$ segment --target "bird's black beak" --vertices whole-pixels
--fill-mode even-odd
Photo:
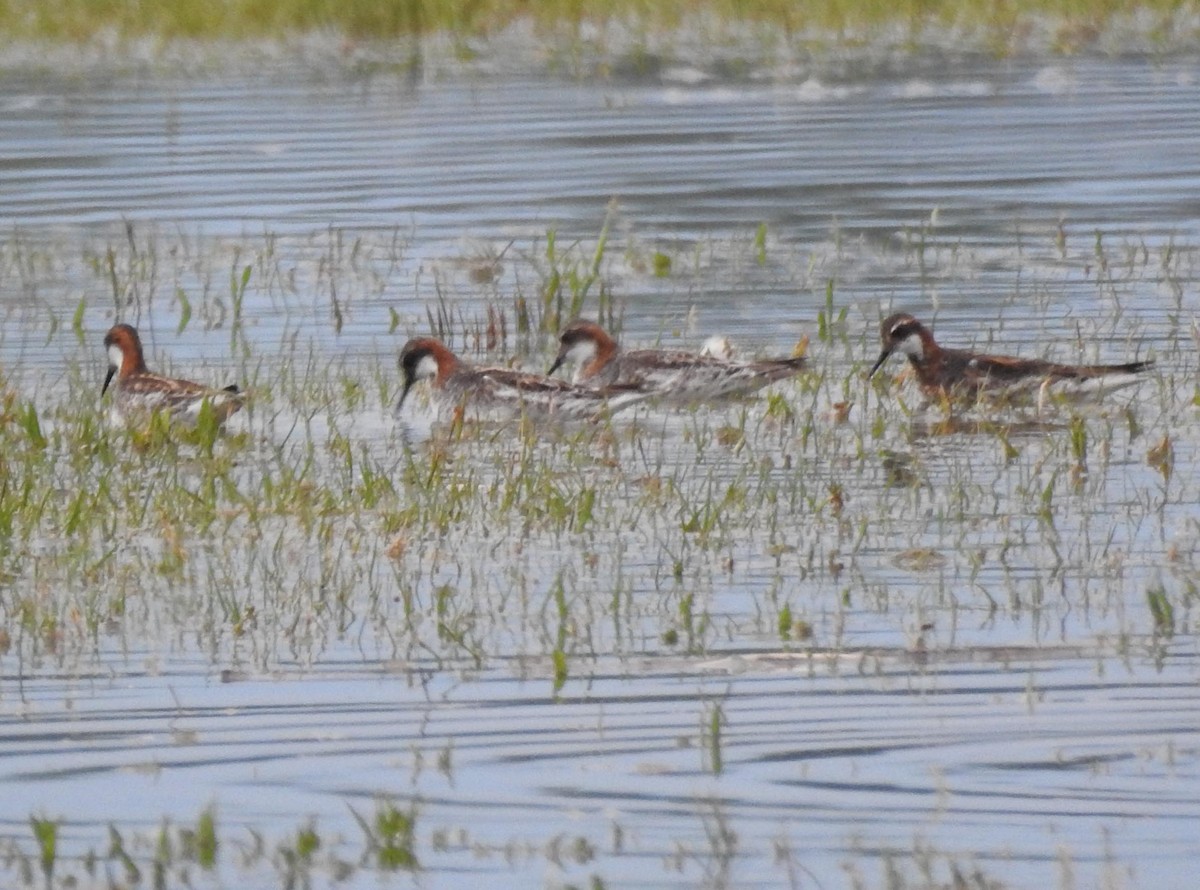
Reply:
[[[103,384],[101,392],[102,397],[106,392],[112,379],[117,371],[117,367],[114,365],[110,365]]]
[[[547,376],[553,375],[557,369],[559,369],[564,364],[565,356],[561,351],[547,372]]]
[[[407,377],[400,397],[396,407],[397,413],[401,409],[410,390],[411,390],[414,380],[413,378]]]
[[[891,355],[893,350],[885,347],[871,369],[868,375],[868,380],[875,375],[875,374],[883,364]]]

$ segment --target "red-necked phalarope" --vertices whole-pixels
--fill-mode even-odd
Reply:
[[[615,340],[596,323],[578,320],[569,324],[560,334],[560,348],[549,374],[569,361],[576,365],[573,381],[578,385],[605,386],[626,384],[640,386],[658,400],[687,403],[745,395],[797,373],[804,367],[804,357],[798,357],[739,362],[709,354],[669,350],[621,350]],[[724,338],[705,349],[713,352],[730,348]]]
[[[113,409],[115,420],[128,421],[131,417],[161,411],[185,423],[195,423],[203,404],[207,401],[220,424],[243,406],[245,396],[234,386],[218,389],[185,380],[165,377],[150,372],[145,363],[142,344],[135,328],[127,324],[117,324],[109,330],[104,339],[109,365],[101,394],[106,393],[115,376]]]
[[[440,341],[429,337],[409,340],[402,349],[399,361],[405,383],[396,410],[401,408],[413,384],[422,379],[430,379],[434,405],[439,414],[452,414],[461,411],[473,419],[499,421],[528,416],[591,420],[622,409],[647,398],[647,394],[637,387],[618,386],[595,389],[576,386],[557,379],[505,368],[479,368],[459,359]]]
[[[980,354],[967,350],[940,347],[927,328],[908,313],[897,313],[884,320],[881,327],[882,351],[867,377],[875,374],[892,353],[899,352],[907,356],[925,394],[937,398],[994,398],[1002,400],[1026,397],[1036,392],[1040,401],[1049,392],[1069,398],[1097,395],[1130,386],[1144,379],[1139,374],[1153,365],[1152,360],[1109,365],[1070,365],[1035,359]]]

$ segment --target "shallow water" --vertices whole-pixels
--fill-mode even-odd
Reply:
[[[1200,96],[1194,59],[1085,59],[755,71],[739,79],[684,65],[605,81],[483,74],[430,78],[278,66],[259,74],[61,76],[8,71],[0,81],[0,216],[8,222],[0,282],[4,377],[38,406],[73,405],[100,388],[102,339],[118,295],[159,365],[208,380],[230,375],[264,394],[233,426],[252,438],[229,477],[249,492],[279,465],[305,465],[310,485],[351,488],[372,464],[399,480],[438,457],[426,422],[391,418],[397,348],[441,307],[462,350],[498,306],[510,328],[490,357],[548,364],[550,338],[516,333],[515,294],[536,303],[552,270],[585,273],[607,222],[610,237],[583,310],[615,304],[628,342],[697,345],[711,332],[728,334],[744,354],[783,353],[808,334],[814,381],[775,389],[797,418],[782,422],[766,399],[675,416],[643,408],[599,442],[573,432],[532,445],[503,430],[452,443],[449,481],[484,494],[440,528],[405,528],[397,553],[387,520],[420,492],[407,481],[395,506],[299,529],[285,514],[185,529],[186,568],[158,570],[171,545],[150,520],[96,549],[94,578],[59,577],[55,528],[5,570],[5,622],[15,644],[0,660],[0,760],[6,792],[0,831],[31,856],[30,815],[63,819],[61,875],[86,876],[80,855],[110,849],[109,824],[140,841],[136,857],[151,862],[161,819],[185,826],[214,805],[223,846],[211,885],[276,885],[286,870],[276,849],[311,821],[324,841],[311,867],[318,885],[375,886],[381,879],[353,814],[372,814],[378,794],[415,809],[422,885],[802,886],[887,885],[889,867],[913,882],[946,881],[954,867],[1014,886],[1190,886],[1200,812],[1200,675],[1193,618],[1198,567],[1195,310]],[[954,426],[861,380],[878,351],[877,320],[894,306],[933,321],[942,341],[1073,360],[1158,359],[1152,380],[1104,407]],[[22,632],[15,596],[43,591],[122,590],[127,605],[96,632],[38,648]],[[574,510],[581,485],[597,493],[595,517],[559,527],[542,509],[559,491]],[[1174,607],[1172,635],[1155,626],[1147,592],[1160,589]],[[235,634],[223,618],[227,594],[256,612]],[[1148,456],[1164,435],[1174,451],[1168,476]],[[782,605],[812,633],[780,639]],[[553,651],[568,650],[568,675],[557,690]],[[827,417],[835,401],[856,403],[843,425]],[[1072,424],[1087,432],[1086,460],[1073,453]],[[830,280],[835,323],[818,336]],[[556,487],[522,484],[548,466]],[[147,457],[148,491],[165,472]]]

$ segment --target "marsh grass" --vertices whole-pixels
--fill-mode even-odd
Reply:
[[[279,886],[310,886],[317,877],[341,883],[359,872],[374,873],[418,870],[415,806],[402,809],[389,799],[379,798],[372,817],[365,817],[350,808],[361,829],[361,838],[349,839],[323,832],[313,821],[305,822],[289,836],[274,842],[256,831],[224,832],[211,806],[201,812],[194,823],[177,824],[165,819],[152,831],[108,825],[107,847],[65,856],[59,848],[59,836],[66,823],[38,817],[30,820],[33,839],[32,851],[17,839],[0,840],[0,871],[13,886],[93,886],[101,873],[130,886],[221,886],[231,876],[256,881],[269,879]],[[357,853],[351,861],[338,852]]]
[[[417,421],[393,418],[399,344],[428,323],[473,355],[545,367],[560,318],[576,310],[620,320],[616,267],[628,276],[629,250],[602,235],[566,246],[550,235],[507,250],[514,289],[497,297],[495,280],[471,282],[431,306],[393,301],[388,283],[405,272],[403,249],[391,236],[199,242],[137,229],[86,249],[10,241],[2,286],[13,292],[31,286],[30,265],[77,277],[92,298],[48,336],[70,369],[49,385],[10,366],[0,407],[0,624],[14,671],[75,671],[137,652],[196,653],[216,670],[255,674],[318,671],[325,659],[394,663],[411,675],[465,678],[511,671],[558,707],[587,692],[600,665],[684,664],[721,652],[854,651],[867,638],[891,655],[1012,642],[1120,640],[1128,653],[1160,652],[1196,619],[1200,535],[1194,527],[1191,357],[1185,313],[1125,315],[1118,334],[1099,323],[1080,329],[1080,341],[1153,342],[1164,369],[1190,385],[1148,385],[1139,402],[1039,416],[963,413],[919,405],[908,383],[862,378],[877,350],[876,320],[847,309],[854,297],[822,275],[804,296],[815,331],[809,373],[755,400],[681,412],[646,410],[602,424],[550,428],[465,424],[408,431]],[[108,428],[97,398],[101,335],[117,311],[148,320],[154,354],[194,376],[231,374],[256,394],[227,432]],[[364,839],[349,857],[308,823],[274,847],[264,840],[251,856],[299,884],[318,872],[428,868],[413,810],[356,814]],[[124,873],[174,874],[179,862],[228,862],[216,818],[182,829],[165,825],[145,847],[113,840],[107,860]],[[707,704],[688,730],[713,781],[733,773],[740,759],[737,712],[724,702]],[[1188,282],[1196,251],[1173,243],[1168,256],[1098,240],[1107,268],[1159,291],[1163,277]],[[32,309],[10,323],[45,342],[48,318]],[[680,261],[659,285],[688,291],[697,281]],[[921,249],[931,266],[964,261],[932,242]],[[25,855],[34,879],[43,875],[43,846]],[[757,252],[751,237],[734,249]]]
[[[422,873],[421,855],[430,860],[468,850],[477,867],[491,859],[512,864],[514,858],[533,858],[548,867],[591,869],[590,887],[606,887],[604,854],[585,836],[559,831],[539,845],[526,847],[496,846],[471,837],[466,828],[419,832],[418,804],[381,797],[368,815],[349,807],[359,831],[346,837],[311,818],[278,837],[251,829],[226,829],[208,807],[192,822],[178,824],[165,820],[151,830],[108,824],[106,845],[69,856],[57,851],[57,836],[69,822],[32,819],[32,845],[13,839],[0,840],[0,872],[13,887],[86,886],[121,881],[125,885],[214,887],[249,881],[252,885],[294,887],[375,882],[394,872]],[[857,864],[847,864],[851,887],[938,888],[948,886],[993,890],[1007,886],[972,858],[940,850],[918,835],[909,849],[888,849],[877,881],[868,878]],[[736,824],[719,800],[698,800],[696,817],[703,831],[696,843],[674,848],[667,864],[671,872],[697,871],[720,887],[729,879],[744,849]],[[816,878],[783,840],[778,840],[774,865],[801,885]],[[1059,858],[1065,875],[1061,886],[1071,886],[1072,862],[1064,850]],[[719,706],[711,713],[720,720]]]
[[[399,870],[410,871],[419,870],[419,865],[415,849],[415,833],[417,814],[415,809],[402,810],[389,800],[378,800],[373,818],[364,817],[351,807],[351,813],[362,830],[366,840],[367,855],[373,858],[379,871],[386,872]]]
[[[1149,32],[1172,32],[1189,8],[1167,0],[1020,0],[1000,5],[985,3],[962,4],[941,0],[908,0],[899,4],[865,0],[833,0],[815,5],[766,0],[751,3],[711,0],[698,3],[673,0],[648,5],[634,0],[613,0],[583,5],[574,0],[535,3],[504,0],[409,0],[401,3],[370,0],[331,3],[326,0],[227,0],[201,5],[178,2],[151,4],[120,3],[103,5],[81,0],[50,4],[29,0],[6,0],[0,4],[0,29],[10,38],[85,41],[99,34],[115,33],[124,37],[253,39],[331,30],[356,38],[382,38],[449,32],[464,38],[494,33],[521,21],[531,21],[541,31],[581,32],[588,23],[620,22],[639,32],[671,31],[701,19],[715,32],[724,24],[756,25],[789,35],[805,34],[809,39],[854,42],[873,29],[899,29],[918,41],[924,30],[937,27],[984,32],[996,47],[1008,46],[1023,31],[1050,22],[1055,48],[1067,52],[1092,44],[1111,22],[1150,15]]]

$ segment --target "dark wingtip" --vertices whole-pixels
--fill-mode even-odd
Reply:
[[[1154,367],[1155,363],[1155,359],[1148,359],[1134,362],[1106,365],[1091,366],[1090,369],[1093,375],[1098,374],[1102,375],[1127,373],[1131,374],[1146,371]]]

